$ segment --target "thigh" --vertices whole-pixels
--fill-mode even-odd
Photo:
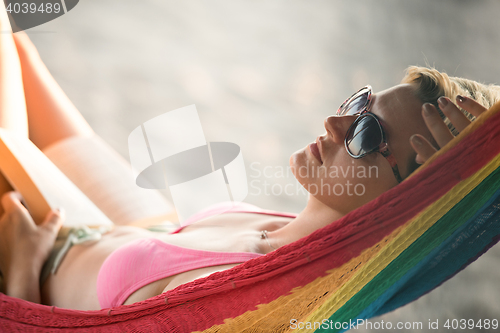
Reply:
[[[116,224],[132,224],[139,220],[157,219],[161,220],[163,216],[169,216],[175,213],[173,206],[159,191],[152,189],[144,189],[137,186],[129,163],[95,134],[91,136],[75,136],[59,141],[43,150],[46,156],[107,216]]]

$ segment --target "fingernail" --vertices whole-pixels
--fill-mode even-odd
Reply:
[[[438,99],[438,103],[439,103],[441,107],[446,107],[447,103],[448,105],[448,100],[443,96]]]
[[[466,101],[467,99],[466,97],[459,95],[458,94],[456,98],[457,102],[462,103]]]
[[[431,116],[432,114],[431,108],[431,104],[430,103],[426,103],[425,105],[424,103],[424,115],[427,116]]]
[[[418,135],[414,134],[416,135],[413,135],[410,139],[413,143],[419,146],[423,145],[422,144],[422,142]]]
[[[420,165],[424,163],[425,162],[421,159],[420,155],[417,154],[416,159],[415,157],[415,162]]]

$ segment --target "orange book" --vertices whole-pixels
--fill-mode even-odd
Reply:
[[[14,132],[0,128],[0,172],[8,182],[8,184],[0,176],[0,191],[4,192],[10,187],[21,193],[28,209],[36,224],[40,224],[51,209],[59,207],[63,207],[67,216],[63,226],[72,227],[86,225],[90,227],[94,226],[113,225],[108,217],[59,170],[28,138],[19,135]]]

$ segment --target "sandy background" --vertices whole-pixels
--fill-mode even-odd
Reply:
[[[500,83],[500,1],[319,1],[275,0],[242,1],[98,0],[82,0],[77,7],[61,18],[27,31],[53,75],[95,130],[128,160],[127,135],[141,123],[157,115],[187,105],[196,104],[208,141],[232,141],[241,147],[252,187],[246,201],[270,209],[300,212],[307,197],[299,191],[292,196],[264,191],[264,183],[283,185],[295,182],[292,176],[257,177],[257,171],[267,166],[278,171],[287,167],[290,154],[309,143],[324,132],[323,120],[337,109],[338,105],[354,91],[369,82],[377,92],[400,82],[406,66],[431,64],[451,75],[462,76],[488,83]],[[429,320],[500,318],[500,250],[498,246],[453,279],[416,302],[373,321],[422,321],[425,328]]]

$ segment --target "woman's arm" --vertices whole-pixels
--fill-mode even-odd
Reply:
[[[34,268],[34,266],[28,267],[18,267],[10,269],[9,275],[5,277],[5,294],[14,297],[26,300],[32,302],[37,303],[41,303],[39,281],[40,275],[40,271]]]
[[[42,267],[49,255],[63,221],[63,213],[55,210],[48,213],[43,223],[37,226],[22,203],[20,195],[14,191],[4,194],[1,201],[5,212],[0,221],[0,267],[4,280],[5,294],[33,302],[40,303],[40,293],[39,280]]]
[[[424,104],[422,114],[425,122],[439,147],[443,147],[454,137],[434,106],[430,104]],[[450,121],[455,128],[460,132],[472,122],[458,108],[452,101],[445,97],[440,97],[438,101],[440,108],[443,113]],[[425,162],[438,150],[426,139],[422,135],[416,134],[411,137],[410,142],[413,148],[417,154],[416,161],[421,164]],[[469,98],[457,96],[456,101],[459,106],[477,118],[487,109],[475,101]]]

